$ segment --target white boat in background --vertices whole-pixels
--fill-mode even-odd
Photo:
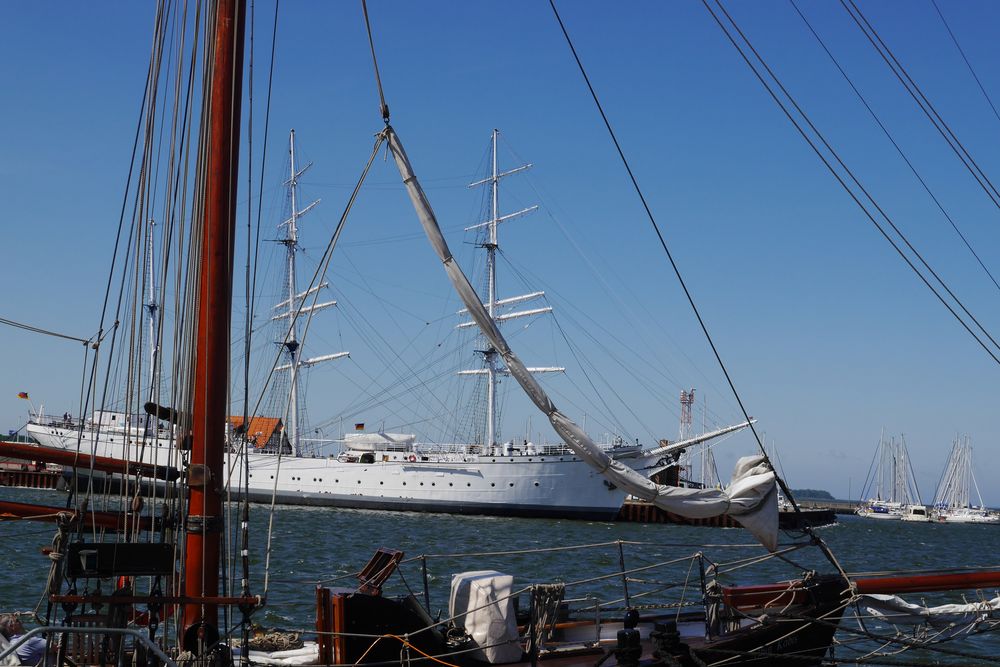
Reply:
[[[910,508],[921,507],[918,491],[904,440],[901,436],[898,441],[894,438],[886,439],[883,433],[880,437],[872,467],[873,471],[866,481],[861,498],[866,498],[855,511],[859,517],[882,520],[899,520],[912,515]],[[918,521],[922,519],[910,518],[909,521]]]
[[[901,521],[916,522],[928,522],[932,521],[930,513],[926,505],[907,505],[901,517]]]
[[[935,494],[933,509],[933,518],[940,523],[971,523],[1000,524],[1000,513],[985,508],[974,473],[972,458],[973,453],[970,439],[967,435],[964,439],[955,439],[945,470]],[[971,496],[973,489],[979,501],[978,505],[971,504]]]
[[[892,520],[900,520],[903,516],[903,504],[892,502],[887,502],[876,499],[866,501],[854,511],[858,516],[869,519]]]

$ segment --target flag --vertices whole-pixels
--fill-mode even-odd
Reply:
[[[24,399],[29,400],[29,395],[27,392],[23,392],[23,391],[18,393],[17,397],[21,399]]]
[[[365,429],[365,424],[363,423],[355,423],[355,430],[357,431],[361,431]]]

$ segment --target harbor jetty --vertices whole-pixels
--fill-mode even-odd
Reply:
[[[0,456],[0,486],[43,489],[61,489],[65,487],[62,472],[62,466],[47,465],[43,462],[4,457]],[[5,442],[23,444],[38,444],[28,437],[13,435],[0,436],[0,442]]]
[[[693,519],[680,516],[657,507],[650,502],[629,498],[624,503],[616,520],[622,522],[651,523],[660,523],[693,526],[722,527],[739,527],[738,523],[729,515],[724,515],[699,519]],[[827,525],[836,523],[838,514],[852,514],[858,503],[847,501],[807,501],[799,502],[800,512],[780,510],[779,515],[779,526],[784,529],[798,528],[806,525],[811,526]]]

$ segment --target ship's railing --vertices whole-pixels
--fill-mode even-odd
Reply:
[[[417,453],[439,455],[469,455],[507,457],[536,456],[572,456],[573,452],[565,444],[549,444],[525,446],[523,444],[507,447],[500,445],[492,448],[477,444],[429,443],[416,443],[413,448]]]
[[[61,428],[76,429],[81,425],[81,419],[68,414],[68,413],[61,416],[56,416],[44,415],[32,413],[29,422],[37,425]],[[91,420],[82,420],[85,425],[89,425]]]
[[[173,437],[173,428],[167,425],[163,425],[157,420],[150,418],[149,427],[144,422],[146,416],[139,416],[132,424],[100,424],[89,418],[82,419],[67,413],[61,416],[47,415],[31,413],[30,418],[30,423],[54,428],[77,430],[82,426],[88,430],[100,429],[101,433],[112,434],[127,434],[133,437],[141,437],[145,434],[149,438],[169,439]]]
[[[29,631],[10,643],[8,647],[0,652],[0,664],[9,656],[15,653],[17,648],[28,640],[38,635],[47,634],[123,635],[132,637],[147,648],[168,667],[177,667],[177,663],[165,654],[162,649],[146,635],[137,630],[128,628],[86,627],[52,626],[40,626]]]

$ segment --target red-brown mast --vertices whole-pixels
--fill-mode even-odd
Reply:
[[[204,226],[200,276],[193,405],[191,468],[185,563],[185,594],[190,598],[216,598],[218,594],[224,473],[225,429],[227,406],[233,256],[238,165],[245,14],[245,0],[218,0],[215,21],[215,38],[209,106],[208,150],[205,173]],[[217,604],[187,604],[184,610],[184,648],[194,651],[210,645],[219,637]]]

